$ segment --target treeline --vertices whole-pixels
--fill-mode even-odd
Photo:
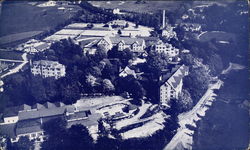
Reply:
[[[153,14],[145,13],[131,12],[127,12],[124,14],[113,14],[112,9],[108,9],[100,8],[94,6],[87,2],[83,2],[79,5],[86,11],[84,11],[85,15],[85,17],[82,17],[82,20],[85,22],[100,23],[104,23],[117,19],[122,19],[133,22],[137,24],[138,24],[155,28],[155,29],[159,30],[159,29],[161,25],[161,12],[159,13]],[[87,16],[86,14],[90,13]]]

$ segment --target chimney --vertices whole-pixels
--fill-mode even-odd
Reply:
[[[30,58],[29,64],[30,62],[30,66],[32,66],[32,60]]]
[[[40,120],[41,126],[43,123],[43,121],[41,117]]]
[[[162,24],[162,28],[165,28],[165,10],[163,10],[163,17]]]

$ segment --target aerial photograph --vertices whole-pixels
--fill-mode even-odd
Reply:
[[[250,150],[250,114],[249,110],[250,106],[249,39],[249,0],[165,0],[160,1],[146,0],[109,1],[59,0],[0,0],[0,150]]]

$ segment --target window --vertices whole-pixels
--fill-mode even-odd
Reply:
[[[36,135],[34,132],[32,135],[31,133],[31,137],[34,137],[32,138],[36,137]]]

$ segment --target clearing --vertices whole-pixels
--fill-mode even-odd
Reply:
[[[203,42],[205,42],[209,41],[213,39],[216,39],[216,41],[223,41],[224,43],[229,41],[232,40],[234,41],[235,39],[235,35],[233,33],[229,33],[221,31],[206,31],[204,32],[203,32],[199,35],[198,35],[197,39]]]
[[[36,4],[32,4],[28,1],[6,1],[2,2],[2,8],[0,20],[0,37],[4,36],[18,33],[22,33],[38,31],[47,31],[53,29],[57,26],[63,23],[67,20],[73,17],[76,13],[76,12],[65,11],[61,11],[57,8],[61,6],[47,7],[37,7]]]
[[[0,50],[0,59],[15,60],[19,60],[23,61],[23,60],[22,56],[23,52],[14,51]]]
[[[22,40],[24,40],[35,36],[43,32],[41,31],[29,31],[27,32],[17,33],[4,36],[0,37],[0,45],[2,45],[15,42]]]

